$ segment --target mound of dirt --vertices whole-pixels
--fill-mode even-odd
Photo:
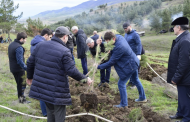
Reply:
[[[158,76],[148,67],[144,67],[146,68],[141,68],[140,71],[140,75],[139,75],[141,79],[148,80],[148,81],[152,81],[153,78]],[[151,64],[151,67],[160,75],[167,71],[167,67],[166,69],[163,65],[155,64]]]
[[[70,79],[70,87],[72,98],[72,106],[68,107],[67,108],[67,115],[82,113],[86,112],[85,107],[90,108],[90,109],[86,110],[92,113],[101,116],[114,122],[131,122],[128,117],[131,111],[132,110],[137,107],[141,109],[144,115],[140,118],[143,118],[143,121],[140,122],[169,122],[169,120],[153,112],[150,108],[146,107],[139,103],[135,103],[134,100],[129,99],[129,106],[124,108],[116,108],[112,106],[120,103],[120,97],[119,93],[114,92],[109,86],[109,84],[105,84],[100,87],[96,88],[95,89],[93,93],[86,93],[88,86],[85,84],[80,83],[72,79]],[[68,118],[67,117],[66,122],[103,122],[103,121],[94,117],[90,116],[82,116],[80,117]],[[88,106],[92,104],[96,105],[98,106]]]

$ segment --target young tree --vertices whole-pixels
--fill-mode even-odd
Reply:
[[[172,21],[172,19],[170,11],[167,9],[165,9],[162,13],[162,29],[169,30],[170,28],[170,24]]]
[[[14,16],[13,13],[19,8],[19,4],[18,3],[15,7],[14,4],[13,0],[1,0],[0,7],[0,27],[3,31],[7,31],[8,33],[8,37],[10,37],[10,33],[9,33],[13,26],[17,21],[17,19],[21,18],[23,14],[23,12],[21,12],[21,14],[17,16]]]
[[[184,0],[183,13],[184,17],[190,18],[190,0]]]
[[[149,20],[151,29],[156,31],[156,32],[160,31],[161,27],[161,21],[160,17],[156,14],[156,12],[152,14],[151,13]]]

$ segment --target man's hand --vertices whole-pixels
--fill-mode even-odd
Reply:
[[[103,43],[102,42],[102,39],[97,39],[96,43],[99,44]]]
[[[87,83],[89,86],[94,82],[90,79],[92,78],[87,77]]]
[[[137,57],[141,62],[141,55],[137,55]]]
[[[26,81],[28,85],[31,85],[32,84],[32,80],[34,79],[27,79],[27,81]]]
[[[176,84],[174,81],[171,81],[175,86]]]

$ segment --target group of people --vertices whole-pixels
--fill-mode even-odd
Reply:
[[[104,38],[100,38],[95,30],[92,37],[88,38],[84,31],[75,26],[71,28],[62,26],[58,27],[54,32],[47,28],[43,29],[40,35],[35,36],[31,43],[31,55],[27,61],[27,66],[25,63],[24,54],[25,50],[22,46],[26,41],[27,37],[26,33],[22,32],[17,34],[17,38],[9,46],[8,50],[10,66],[10,70],[14,76],[17,83],[18,98],[20,103],[30,103],[23,94],[26,87],[26,83],[25,85],[22,77],[27,70],[27,84],[31,85],[29,97],[39,100],[43,115],[48,117],[47,122],[62,122],[65,120],[66,110],[66,105],[72,105],[68,77],[69,76],[78,81],[91,85],[93,81],[87,76],[85,76],[88,72],[86,53],[89,49],[93,57],[96,55],[96,48],[99,44],[102,53],[106,53],[104,44],[107,42],[112,41],[114,47],[109,54],[108,60],[104,60],[97,68],[100,69],[101,79],[100,77],[101,83],[98,85],[100,86],[104,83],[109,83],[111,68],[113,65],[119,77],[118,85],[121,101],[119,105],[114,105],[114,107],[120,108],[128,106],[126,83],[129,81],[138,88],[139,98],[134,101],[137,102],[147,102],[147,101],[144,89],[140,81],[138,76],[140,65],[141,56],[144,52],[139,35],[137,33],[131,26],[129,23],[124,23],[123,28],[126,33],[124,37],[120,35],[115,35],[113,32],[109,31],[105,33]],[[177,115],[169,117],[173,119],[182,118],[184,119],[180,122],[190,122],[190,94],[189,85],[190,76],[188,71],[190,70],[189,56],[190,46],[190,35],[188,31],[188,26],[189,22],[187,18],[179,18],[172,23],[174,26],[174,31],[178,38],[173,43],[169,60],[168,75],[168,82],[177,85],[179,95],[178,110]],[[77,58],[81,59],[82,68],[84,73],[80,73],[76,67],[73,52],[74,46],[77,46]],[[179,23],[183,19],[183,24]]]

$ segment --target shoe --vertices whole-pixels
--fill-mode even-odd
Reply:
[[[44,117],[47,117],[47,115],[44,115]]]
[[[172,116],[169,116],[170,119],[182,119],[183,117],[176,115]]]
[[[185,122],[183,121],[174,121],[177,122]]]
[[[136,89],[136,86],[134,85],[129,88],[131,89]]]
[[[133,86],[133,85],[130,81],[127,85],[127,87]]]
[[[26,100],[25,96],[20,96],[19,99],[19,103],[26,104],[32,103],[31,102]]]
[[[147,101],[147,99],[142,100],[138,99],[136,99],[135,102],[139,102],[146,103]]]
[[[99,83],[98,86],[99,87],[103,84],[101,83]]]
[[[120,104],[118,105],[113,105],[113,107],[119,108],[123,108],[127,106],[121,106]]]

